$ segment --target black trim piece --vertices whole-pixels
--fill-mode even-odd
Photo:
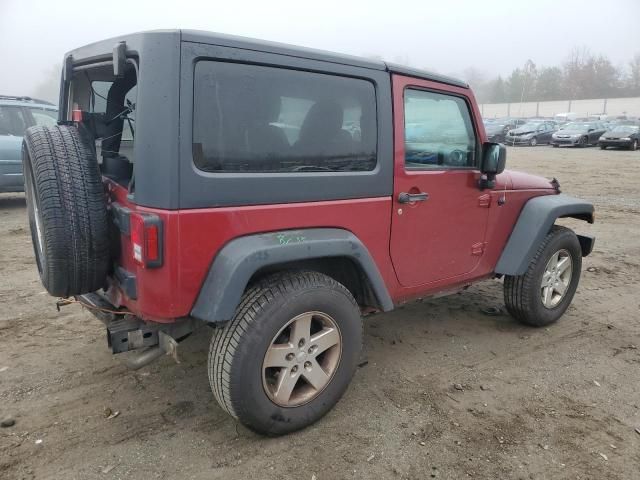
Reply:
[[[332,228],[315,228],[313,229],[280,231],[241,237],[231,241],[223,247],[214,260],[191,312],[194,318],[212,323],[220,323],[230,320],[233,316],[248,283],[253,275],[264,268],[301,260],[344,257],[354,262],[363,272],[372,287],[379,308],[384,311],[393,310],[393,303],[377,266],[363,243],[353,234],[345,230]]]
[[[137,293],[136,276],[119,266],[118,265],[115,269],[114,275],[124,293],[131,299],[136,300],[137,298]]]
[[[111,214],[113,222],[122,234],[129,235],[130,233],[130,218],[131,210],[127,207],[125,207],[116,202],[115,202],[110,205],[111,209]]]
[[[593,250],[595,242],[595,237],[586,235],[577,235],[581,248],[582,252],[582,256],[585,257],[591,254]]]
[[[508,241],[495,268],[495,273],[509,275],[521,275],[525,273],[538,247],[550,230],[557,218],[570,217],[581,219],[593,224],[594,216],[594,208],[592,204],[585,201],[562,194],[552,194],[531,198],[524,206]]]
[[[396,73],[408,76],[445,84],[468,89],[469,85],[465,82],[454,78],[422,70],[386,62],[387,72]]]

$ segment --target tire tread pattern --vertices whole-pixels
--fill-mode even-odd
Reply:
[[[352,301],[354,308],[358,307],[350,292],[341,284],[330,277],[320,273],[311,271],[283,271],[264,277],[246,290],[237,309],[235,316],[227,325],[214,331],[211,341],[208,365],[208,374],[211,387],[215,398],[222,408],[233,417],[240,420],[232,400],[232,391],[234,387],[231,377],[231,369],[235,353],[244,336],[251,334],[251,326],[260,316],[264,308],[279,297],[285,297],[293,292],[306,288],[318,288],[327,287],[341,290]]]
[[[537,286],[538,278],[534,278],[533,272],[539,262],[544,260],[543,253],[549,243],[559,235],[568,232],[574,233],[569,229],[562,226],[554,225],[545,238],[540,244],[529,265],[527,272],[521,275],[514,276],[506,275],[504,281],[504,298],[507,310],[515,319],[523,323],[534,326],[543,326],[547,324],[543,321],[541,321],[529,307],[532,301],[532,295],[535,294],[539,295],[539,290]]]
[[[37,126],[29,128],[24,136],[23,160],[25,175],[31,175],[36,196],[31,202],[37,202],[41,214],[44,255],[39,259],[43,284],[50,294],[64,297],[92,292],[104,286],[110,264],[110,249],[108,221],[103,184],[95,154],[88,141],[82,138],[76,127],[62,125],[50,126]],[[40,255],[36,246],[36,256]]]

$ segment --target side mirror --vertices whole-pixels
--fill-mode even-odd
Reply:
[[[592,132],[596,130],[594,128],[590,128],[589,130],[588,128],[588,132]]]
[[[480,170],[484,177],[480,179],[480,189],[491,188],[495,187],[495,177],[504,171],[506,164],[506,148],[503,144],[488,142],[483,145],[481,166]]]

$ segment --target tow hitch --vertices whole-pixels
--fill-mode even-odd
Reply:
[[[91,293],[75,297],[77,301],[104,323],[106,327],[108,344],[114,354],[135,351],[125,359],[125,364],[132,369],[139,369],[164,355],[170,355],[176,363],[180,363],[178,355],[178,343],[203,324],[199,321],[192,318],[184,318],[170,324],[162,324],[144,321],[125,312],[119,313],[104,296],[97,293]]]

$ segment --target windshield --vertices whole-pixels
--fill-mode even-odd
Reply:
[[[567,130],[582,131],[587,130],[590,128],[594,128],[594,124],[588,123],[580,123],[574,122],[566,125],[561,129],[563,130]]]
[[[640,126],[624,125],[621,125],[614,127],[611,131],[615,133],[635,133],[640,131]]]

